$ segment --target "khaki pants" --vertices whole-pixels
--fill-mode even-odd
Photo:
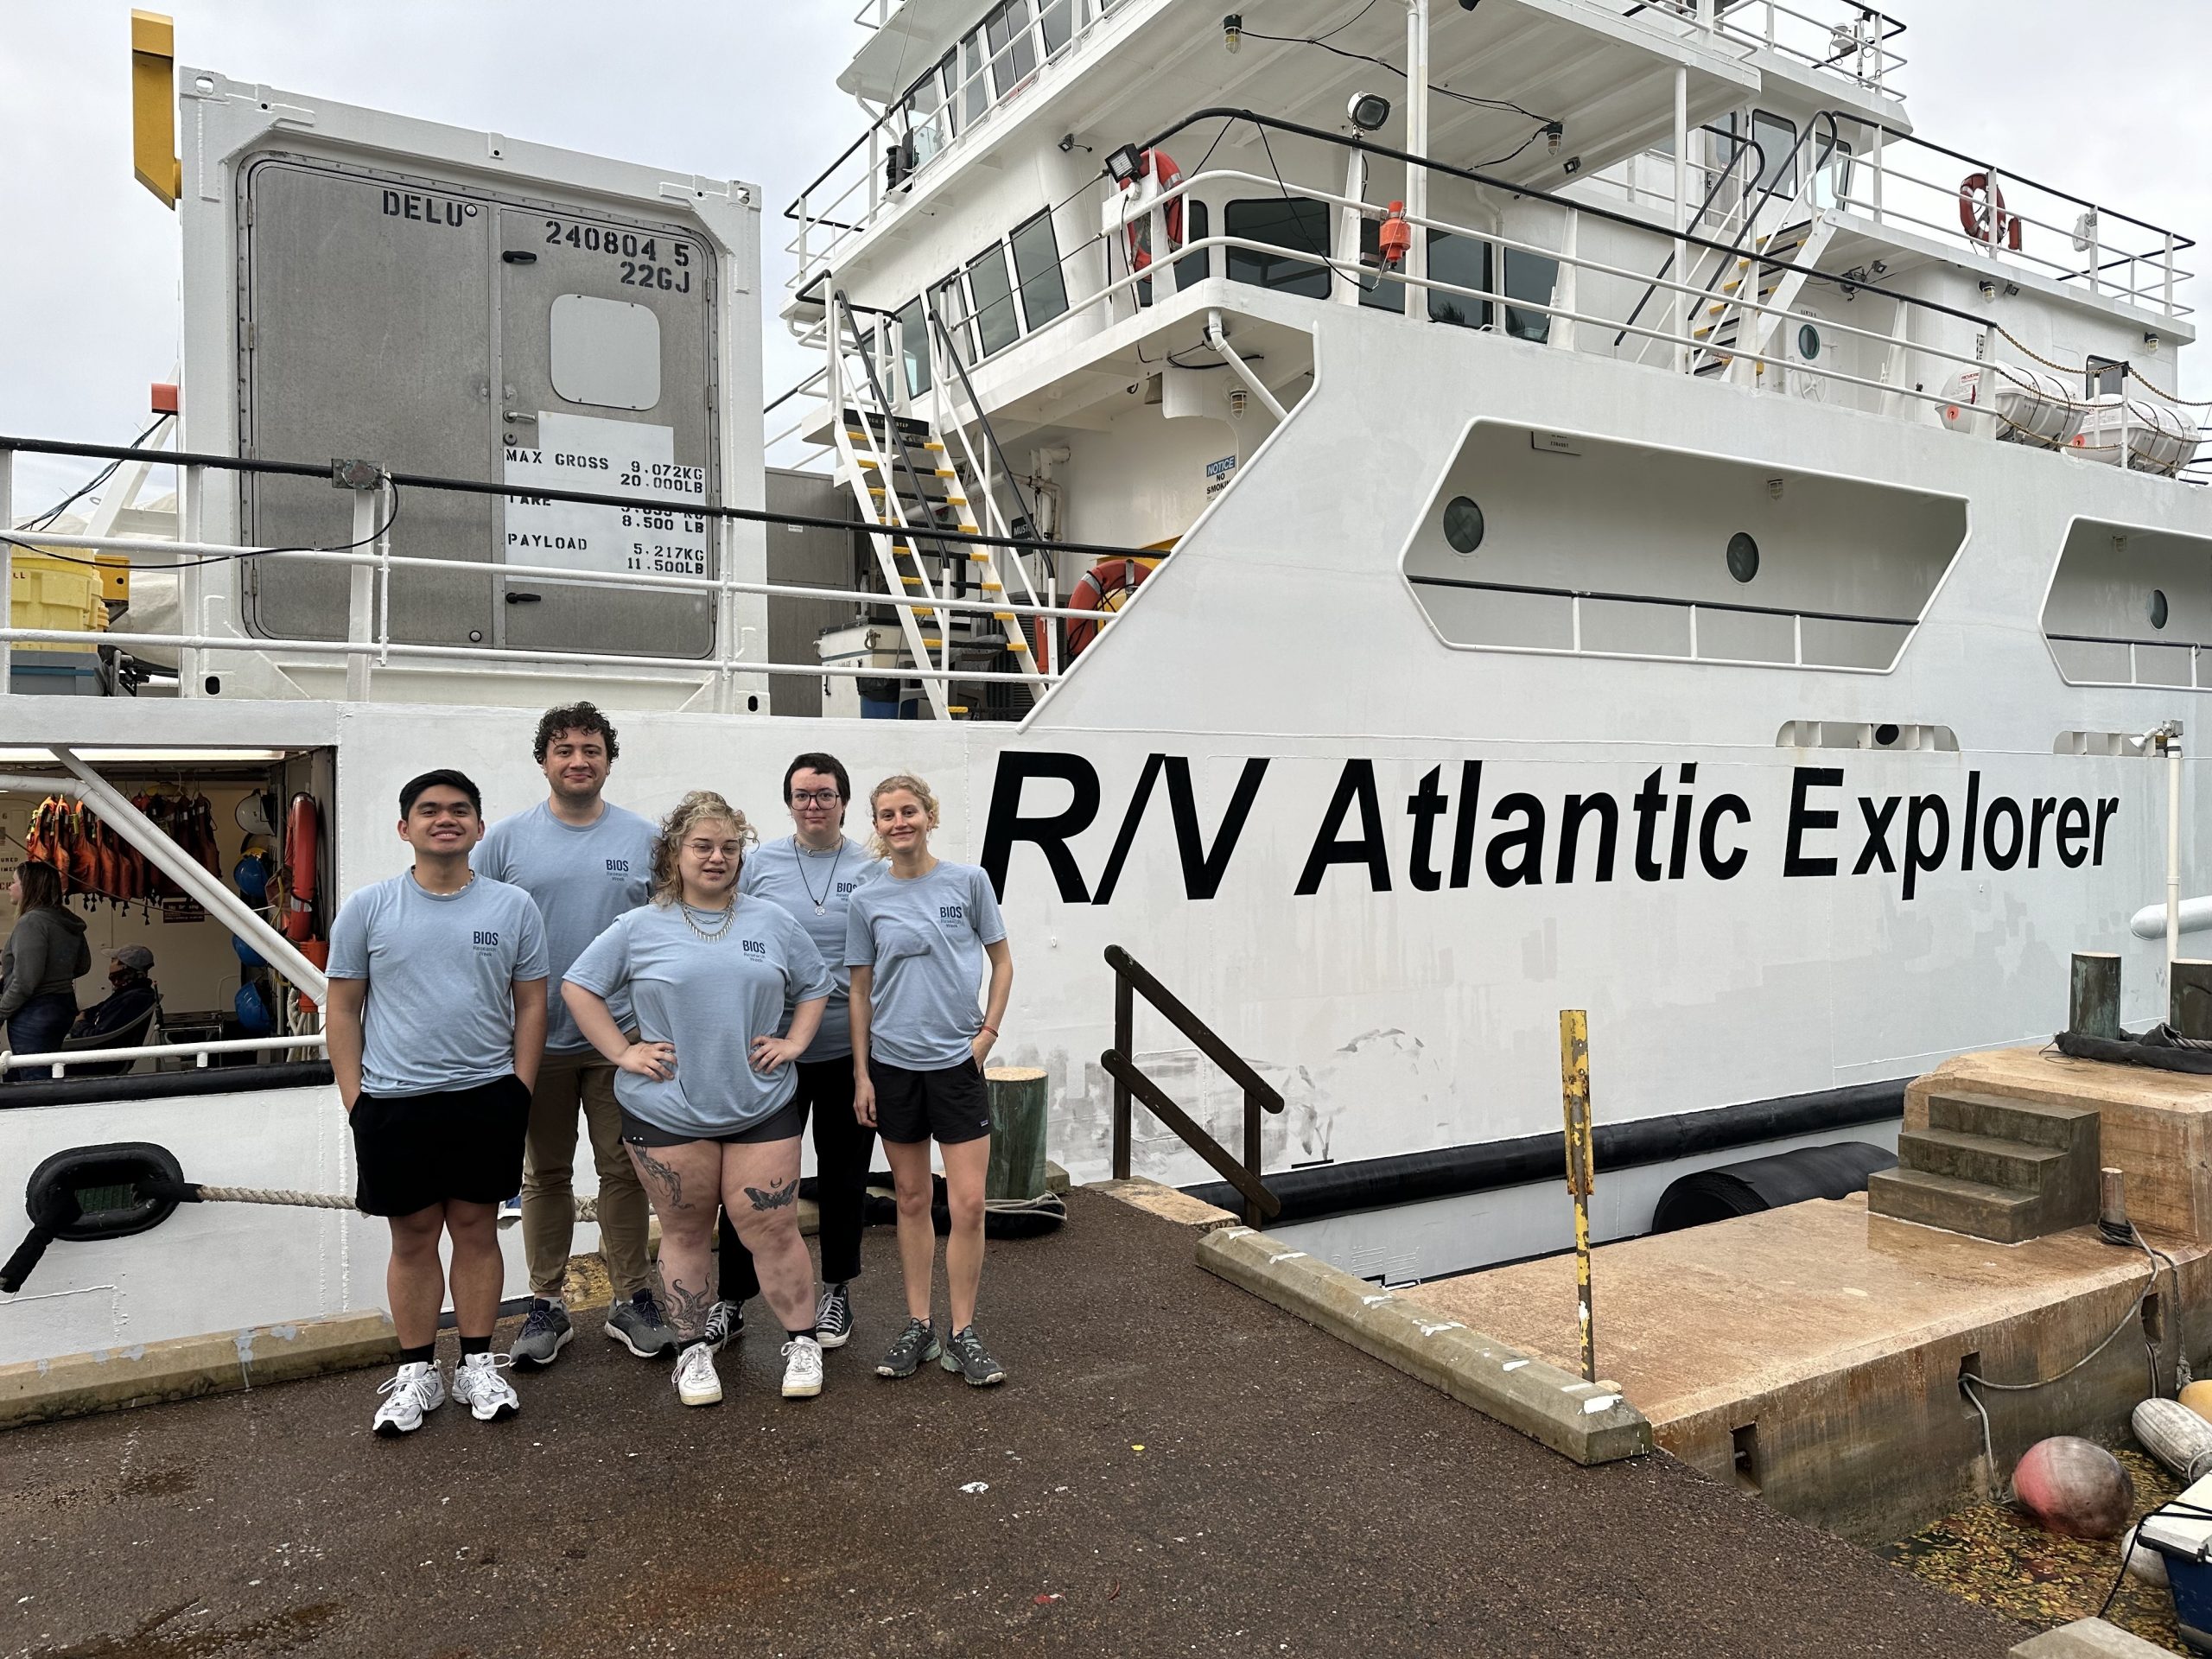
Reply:
[[[651,1285],[647,1253],[649,1205],[620,1135],[620,1118],[613,1086],[615,1068],[593,1051],[576,1054],[547,1054],[542,1062],[529,1117],[522,1194],[522,1233],[533,1296],[561,1297],[573,1240],[574,1207],[572,1180],[580,1109],[588,1130],[600,1183],[597,1204],[602,1251],[615,1297],[622,1300]]]

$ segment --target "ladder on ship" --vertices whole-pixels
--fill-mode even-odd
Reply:
[[[974,718],[983,711],[991,683],[1012,683],[1020,709],[1028,706],[1046,685],[1035,645],[1010,602],[1040,602],[1019,551],[988,543],[947,539],[932,531],[1004,537],[1013,534],[994,494],[991,460],[1004,461],[946,336],[944,354],[967,391],[979,438],[973,440],[932,372],[932,418],[899,414],[884,389],[887,365],[878,362],[891,319],[863,332],[849,299],[840,290],[829,326],[829,417],[840,474],[855,493],[887,593],[924,602],[895,607],[909,667],[934,671],[919,681],[936,719]],[[930,307],[929,359],[935,368],[944,324]],[[991,682],[962,676],[1009,671],[1021,676],[1020,682]]]
[[[1751,251],[1725,257],[1726,279],[1710,291],[1703,305],[1700,321],[1693,329],[1692,372],[1704,378],[1726,376],[1741,355],[1748,354],[1754,374],[1762,373],[1782,326],[1831,239],[1834,228],[1826,212],[1816,211],[1809,217],[1755,239]]]

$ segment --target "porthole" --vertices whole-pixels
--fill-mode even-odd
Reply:
[[[1468,556],[1475,553],[1483,540],[1485,528],[1484,516],[1478,504],[1466,496],[1457,496],[1448,503],[1442,515],[1442,528],[1447,542],[1460,555]]]
[[[1750,583],[1758,574],[1760,563],[1759,549],[1754,538],[1747,533],[1738,532],[1731,537],[1726,548],[1726,565],[1732,577],[1739,583]]]
[[[1885,748],[1891,747],[1897,743],[1900,734],[1899,728],[1896,724],[1885,723],[1876,726],[1873,734],[1876,747]]]
[[[1798,353],[1802,359],[1810,361],[1816,359],[1821,348],[1821,339],[1817,327],[1808,322],[1802,324],[1797,333]]]
[[[2171,614],[2167,596],[2159,589],[2153,589],[2149,595],[2146,607],[2148,617],[2152,628],[2163,630],[2166,626]]]

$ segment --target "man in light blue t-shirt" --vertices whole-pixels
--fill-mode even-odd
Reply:
[[[613,1069],[579,1033],[558,989],[570,965],[617,918],[646,902],[657,830],[648,819],[604,800],[603,789],[619,750],[615,730],[600,710],[587,701],[548,710],[539,721],[533,751],[549,784],[548,798],[492,826],[473,859],[479,873],[522,887],[535,899],[545,924],[550,963],[547,1051],[533,1102],[521,1191],[522,1231],[532,1295],[532,1306],[510,1351],[516,1365],[526,1370],[550,1365],[574,1334],[563,1297],[575,1217],[572,1181],[580,1111],[588,1128],[599,1178],[598,1225],[613,1294],[602,1329],[640,1357],[662,1357],[676,1343],[654,1295],[647,1252],[650,1207],[622,1142]],[[618,1001],[610,1010],[626,1030],[632,1020],[626,1002]]]
[[[401,789],[399,833],[416,855],[411,870],[353,893],[333,924],[327,963],[327,1047],[357,1156],[357,1207],[389,1219],[392,1250],[386,1283],[402,1362],[372,1423],[380,1437],[410,1433],[447,1394],[434,1357],[439,1313],[449,1286],[463,1356],[452,1389],[480,1421],[512,1417],[519,1402],[489,1350],[505,1274],[497,1232],[498,1204],[519,1179],[525,1126],[545,1032],[547,959],[543,925],[527,893],[472,871],[468,855],[483,834],[477,785],[460,772],[440,769],[413,779]],[[451,1241],[451,1274],[441,1262],[441,1235]]]

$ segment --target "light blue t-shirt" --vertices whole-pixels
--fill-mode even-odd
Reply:
[[[984,946],[1005,939],[1006,931],[989,879],[980,867],[940,861],[923,876],[904,880],[890,872],[857,889],[851,899],[844,958],[848,967],[871,965],[874,974],[869,1020],[870,1057],[910,1070],[942,1070],[973,1058],[970,1044],[982,1025],[977,995],[984,965]]]
[[[559,995],[559,985],[571,963],[620,914],[647,902],[652,851],[658,831],[649,819],[608,803],[595,823],[581,828],[561,821],[543,801],[493,824],[473,854],[472,867],[486,876],[522,887],[536,900],[545,925],[550,963],[547,1052],[569,1054],[592,1047],[577,1030]],[[626,1031],[632,1016],[626,1001],[610,1001],[610,1011]]]
[[[605,999],[626,989],[642,1041],[671,1043],[677,1052],[674,1076],[658,1082],[622,1070],[615,1074],[616,1097],[632,1114],[667,1132],[707,1138],[739,1131],[768,1117],[790,1101],[797,1084],[794,1064],[763,1074],[751,1065],[753,1040],[786,1030],[791,1006],[829,995],[834,982],[812,943],[793,918],[772,903],[740,896],[726,932],[708,938],[695,929],[681,905],[648,905],[619,917],[570,966],[566,980]],[[721,914],[693,911],[690,917],[710,934],[724,925]]]
[[[757,848],[745,859],[740,879],[740,893],[769,900],[792,916],[810,937],[830,972],[834,985],[817,1038],[802,1058],[808,1063],[842,1058],[851,1054],[849,998],[849,972],[844,963],[849,903],[860,886],[877,879],[888,867],[848,838],[835,849],[818,853],[800,845],[795,835]]]
[[[514,1070],[515,983],[544,979],[549,972],[544,927],[537,906],[524,890],[479,874],[455,894],[429,893],[406,872],[356,892],[342,906],[332,927],[327,973],[331,979],[366,981],[361,1086],[373,1096],[402,1096],[474,1087],[505,1077]]]

